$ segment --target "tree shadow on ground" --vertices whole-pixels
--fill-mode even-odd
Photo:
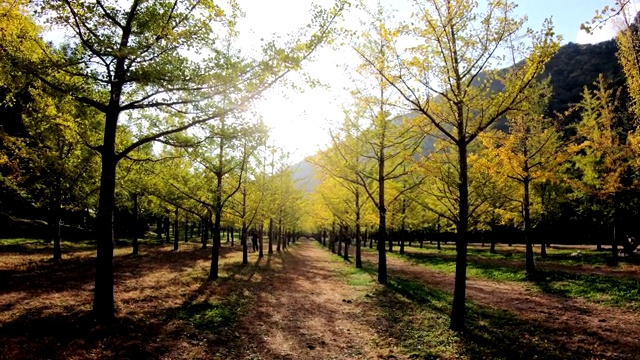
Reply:
[[[0,351],[2,358],[11,359],[44,359],[89,358],[148,359],[156,359],[167,352],[174,345],[169,336],[166,342],[156,343],[152,346],[148,346],[149,340],[160,336],[162,327],[160,318],[156,318],[151,321],[147,318],[134,319],[129,317],[120,317],[108,324],[98,324],[90,313],[85,310],[66,314],[38,314],[30,312],[0,327],[0,336],[3,340],[0,345]]]
[[[544,324],[540,322],[520,319],[514,314],[507,311],[480,306],[467,300],[467,312],[466,331],[459,334],[448,329],[452,297],[446,292],[431,288],[417,281],[398,277],[391,277],[388,285],[373,294],[371,302],[379,309],[385,321],[387,335],[397,339],[415,359],[433,359],[463,356],[470,359],[582,359],[594,356],[592,349],[568,348],[564,345],[565,337],[571,335],[549,324]],[[602,355],[607,353],[603,350]]]
[[[29,263],[16,269],[0,269],[0,295],[21,292],[33,297],[71,289],[79,289],[89,286],[94,283],[95,265],[95,258],[93,254],[87,256],[65,259],[59,262],[53,262],[44,260]],[[210,248],[202,249],[195,245],[189,246],[184,246],[177,252],[171,250],[171,246],[160,246],[148,247],[139,256],[131,256],[127,254],[114,255],[114,267],[116,283],[141,277],[159,271],[169,271],[176,272],[192,268],[197,261],[210,259]],[[225,247],[221,247],[221,259],[231,254],[232,249]]]

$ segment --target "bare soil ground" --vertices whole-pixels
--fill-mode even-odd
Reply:
[[[336,264],[329,253],[306,241],[301,245],[292,246],[281,252],[259,258],[256,253],[250,253],[249,264],[242,267],[240,247],[222,249],[221,279],[216,282],[206,281],[211,249],[202,250],[195,244],[181,244],[181,249],[174,253],[169,246],[143,249],[140,257],[127,256],[129,249],[117,249],[115,262],[118,317],[112,324],[97,324],[90,315],[93,283],[93,252],[72,253],[59,263],[48,262],[46,253],[26,254],[0,253],[0,359],[265,359],[368,359],[377,357],[376,352],[387,347],[368,324],[367,316],[354,302],[364,294],[345,283],[336,269],[346,265]],[[220,328],[202,328],[197,322],[181,315],[185,306],[204,302],[219,304],[234,314],[232,324],[221,324]]]
[[[144,247],[141,256],[130,257],[128,248],[117,249],[115,253],[117,318],[110,324],[98,324],[91,318],[91,308],[95,251],[81,251],[67,254],[61,263],[48,262],[49,254],[39,251],[26,253],[0,252],[0,359],[289,359],[492,359],[496,348],[504,347],[500,339],[491,338],[491,326],[500,326],[484,313],[486,318],[473,320],[487,324],[486,339],[448,332],[445,325],[439,324],[437,342],[450,341],[445,352],[427,356],[413,354],[405,345],[407,335],[418,345],[433,334],[408,334],[403,327],[424,327],[433,321],[445,323],[449,304],[439,309],[438,321],[419,317],[420,301],[414,302],[374,282],[375,275],[362,272],[364,284],[348,283],[353,266],[310,241],[303,241],[278,253],[259,259],[256,253],[250,253],[248,265],[242,266],[240,247],[223,246],[220,267],[221,278],[215,282],[207,281],[211,249],[200,249],[198,244],[183,244],[177,253],[168,246]],[[548,347],[567,350],[554,358],[640,359],[640,314],[625,309],[608,307],[533,291],[518,283],[468,279],[467,297],[478,306],[508,312],[531,327],[532,333],[517,334],[515,346],[523,350],[516,356],[505,355],[501,358],[535,358],[529,347],[548,342]],[[394,258],[388,258],[391,278],[408,280],[451,293],[453,288],[452,275]],[[375,268],[376,253],[367,251],[363,257]],[[402,321],[400,313],[409,317]]]

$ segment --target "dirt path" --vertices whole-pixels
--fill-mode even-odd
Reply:
[[[342,281],[340,273],[341,264],[330,258],[332,254],[303,239],[302,243],[281,255],[274,255],[282,268],[263,284],[255,302],[255,308],[251,314],[246,314],[241,321],[241,336],[246,339],[255,339],[244,351],[252,354],[244,358],[266,359],[376,359],[380,340],[376,338],[376,331],[368,325],[367,317],[372,315],[362,312],[355,302],[362,293]]]
[[[640,339],[634,334],[640,334],[640,314],[622,309],[606,307],[576,299],[571,299],[538,292],[527,288],[524,284],[476,279],[467,279],[466,296],[479,305],[510,311],[521,319],[538,321],[556,332],[559,342],[571,349],[590,349],[595,356],[599,355],[607,358],[612,354],[640,354]],[[415,265],[393,257],[388,257],[388,267],[390,275],[419,281],[431,287],[453,293],[454,280],[452,275],[430,269],[425,266]],[[377,264],[377,252],[365,251],[362,258]]]

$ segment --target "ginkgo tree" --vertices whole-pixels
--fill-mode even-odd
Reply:
[[[619,221],[621,208],[620,197],[622,193],[633,185],[632,175],[635,169],[633,159],[632,140],[623,125],[623,119],[619,110],[619,92],[611,89],[608,81],[601,74],[594,84],[594,89],[585,88],[583,92],[583,98],[579,106],[581,113],[581,119],[576,125],[576,143],[571,147],[571,151],[575,154],[572,159],[575,167],[578,171],[577,180],[573,182],[577,189],[597,199],[606,205],[603,210],[610,209],[611,213],[607,216],[613,224],[614,232],[612,243],[612,250],[613,262],[617,261],[617,245],[620,235],[620,226]]]
[[[458,163],[458,203],[456,276],[450,328],[454,330],[464,330],[467,239],[469,222],[468,147],[479,135],[509,112],[526,101],[525,91],[542,72],[546,63],[558,48],[559,44],[550,22],[546,21],[540,31],[522,29],[526,19],[517,17],[514,13],[516,5],[506,0],[494,0],[483,3],[463,0],[435,0],[421,1],[415,0],[411,21],[397,28],[383,31],[393,58],[397,60],[395,66],[381,65],[376,58],[364,53],[360,54],[378,74],[400,94],[409,110],[419,113],[430,129],[435,129],[457,149]],[[513,64],[508,61],[514,59],[522,60],[519,64],[504,70],[499,69]],[[501,92],[494,88],[499,83]]]
[[[504,177],[519,184],[520,188],[520,195],[517,201],[520,205],[524,228],[524,240],[526,248],[525,262],[527,273],[532,276],[535,272],[533,249],[531,207],[532,202],[531,195],[533,187],[537,182],[549,179],[553,176],[553,171],[559,167],[567,158],[566,145],[562,140],[556,123],[545,115],[551,91],[546,83],[539,86],[534,86],[529,89],[530,100],[521,106],[519,110],[511,112],[507,116],[508,131],[495,130],[486,132],[480,136],[481,141],[485,147],[483,159],[486,161],[488,169],[498,176]]]

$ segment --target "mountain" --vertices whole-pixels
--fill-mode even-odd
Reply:
[[[625,77],[621,67],[616,57],[617,47],[615,40],[610,40],[595,44],[580,44],[570,43],[562,46],[556,54],[549,62],[546,67],[545,75],[550,75],[553,92],[549,109],[551,113],[557,112],[563,113],[573,104],[579,103],[584,86],[591,86],[601,72],[616,87],[625,87]],[[578,117],[574,115],[567,120],[572,123]]]

